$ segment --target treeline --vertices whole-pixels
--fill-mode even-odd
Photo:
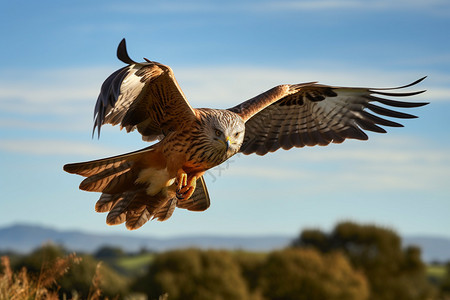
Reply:
[[[131,299],[161,299],[167,295],[168,299],[248,299],[252,300],[289,299],[450,299],[450,264],[447,264],[446,274],[439,278],[427,278],[426,266],[421,260],[419,247],[402,248],[400,237],[390,229],[369,225],[362,225],[346,222],[337,225],[329,234],[318,230],[305,230],[284,249],[267,253],[257,253],[238,251],[188,249],[152,253],[144,250],[134,255],[137,263],[133,272],[117,262],[122,258],[131,256],[120,249],[109,247],[102,248],[93,255],[81,254],[69,254],[60,247],[47,245],[26,256],[11,254],[2,258],[0,286],[0,299],[11,299],[11,295],[20,291],[28,291],[28,295],[21,298],[48,299],[50,295],[56,298],[77,299],[126,298]],[[144,256],[147,264],[139,262]]]

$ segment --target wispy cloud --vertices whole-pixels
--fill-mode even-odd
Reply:
[[[135,14],[169,13],[206,13],[219,12],[223,13],[240,12],[252,12],[267,13],[282,12],[305,11],[334,11],[339,10],[380,11],[385,11],[396,10],[403,11],[419,10],[426,12],[439,13],[441,14],[450,12],[450,4],[444,0],[432,0],[428,1],[418,0],[400,0],[396,1],[382,0],[369,1],[359,0],[323,0],[281,1],[268,0],[264,1],[232,1],[217,3],[213,1],[207,1],[187,2],[183,1],[167,2],[141,2],[131,4],[127,3],[119,2],[108,5],[106,9],[119,12]]]
[[[111,70],[100,68],[72,68],[68,69],[36,70],[0,70],[0,113],[2,117],[0,124],[0,128],[29,128],[35,130],[60,130],[64,128],[74,130],[83,128],[80,122],[91,122],[94,104],[99,92],[101,83]],[[70,115],[74,117],[71,124]]]
[[[43,156],[66,155],[93,157],[97,156],[102,157],[116,155],[125,152],[121,147],[109,147],[86,142],[86,143],[77,142],[62,140],[54,140],[42,139],[38,140],[34,139],[2,139],[0,142],[0,150],[8,153]]]
[[[359,164],[363,164],[369,161],[374,163],[399,164],[411,164],[415,162],[433,163],[446,161],[445,162],[450,164],[450,157],[447,150],[441,147],[430,147],[431,143],[430,141],[408,136],[398,137],[392,137],[388,135],[375,137],[366,142],[354,141],[351,144],[347,141],[340,145],[334,145],[331,147],[318,147],[316,151],[308,152],[307,158],[302,156],[298,156],[292,153],[288,153],[282,158],[290,160],[298,160],[301,162],[323,162],[347,160],[351,160]]]
[[[396,190],[400,189],[419,190],[433,187],[442,189],[450,175],[450,149],[433,147],[423,141],[413,138],[405,138],[397,139],[386,137],[371,142],[371,147],[361,146],[356,143],[347,143],[326,147],[316,147],[312,149],[296,149],[288,151],[279,150],[276,155],[261,157],[254,155],[247,156],[239,154],[223,164],[206,172],[205,177],[210,181],[215,182],[225,175],[229,178],[256,178],[263,181],[287,182],[294,179],[303,182],[303,189],[313,191],[319,188],[326,190],[339,189],[346,186],[351,186],[356,189],[374,190]],[[92,142],[78,142],[61,140],[13,139],[2,139],[0,143],[0,150],[9,153],[44,156],[55,155],[68,155],[92,157],[102,157],[115,155],[126,152],[125,148],[99,145]],[[327,178],[326,185],[322,186],[323,178]]]
[[[91,123],[92,119],[86,116],[84,118],[82,113],[85,113],[85,111],[80,111],[80,115],[79,122],[64,122],[62,116],[61,119],[45,120],[28,120],[25,118],[21,118],[5,117],[0,119],[0,128],[16,129],[21,130],[28,130],[32,129],[35,131],[43,131],[48,132],[53,131],[76,132],[84,131],[92,129]],[[70,113],[74,113],[73,109]]]
[[[112,70],[105,67],[90,67],[88,68],[66,68],[50,69],[14,70],[8,69],[0,71],[0,99],[10,98],[19,99],[23,99],[30,102],[48,103],[84,99],[89,99],[93,95],[97,95],[100,89],[99,83],[107,77]]]
[[[282,83],[294,83],[314,81],[319,81],[320,83],[338,86],[394,87],[405,84],[418,78],[423,75],[421,71],[393,71],[367,70],[345,70],[344,66],[330,65],[326,70],[321,62],[319,67],[306,67],[300,70],[277,68],[268,68],[249,66],[206,67],[177,69],[175,73],[180,84],[193,103],[195,101],[202,103],[223,103],[227,105],[234,105]],[[421,95],[414,98],[418,100],[422,99],[439,100],[449,100],[445,95],[450,89],[443,85],[437,87],[433,94],[427,93],[425,97]],[[423,89],[428,80],[415,89]],[[417,73],[415,77],[410,76]]]
[[[277,154],[265,159],[243,156],[236,159],[239,163],[234,163],[222,171],[228,176],[259,178],[263,180],[288,182],[294,179],[302,183],[302,190],[314,192],[318,189],[330,191],[339,190],[346,187],[355,190],[366,190],[370,191],[385,190],[412,190],[441,189],[446,186],[446,181],[450,176],[450,149],[443,147],[434,147],[427,142],[414,138],[405,138],[397,139],[386,137],[375,141],[362,143],[345,143],[341,145],[300,149],[285,151],[279,150]],[[212,174],[218,177],[218,171]]]
[[[0,123],[0,127],[24,127],[28,125],[35,129],[41,128],[47,130],[54,128],[61,128],[61,118],[64,117],[64,121],[72,130],[77,128],[82,129],[80,122],[91,122],[93,108],[103,80],[114,70],[109,68],[99,67],[94,68],[66,69],[21,72],[17,70],[11,74],[5,71],[0,74],[0,113],[5,116]],[[193,107],[210,107],[225,108],[233,106],[281,83],[298,83],[318,80],[325,84],[345,86],[361,86],[386,87],[402,85],[414,80],[423,75],[419,72],[403,71],[358,70],[358,69],[343,71],[341,66],[333,65],[326,69],[310,67],[300,70],[277,68],[269,68],[250,66],[219,66],[212,67],[176,67],[174,71],[179,82]],[[415,101],[449,101],[450,89],[444,84],[445,74],[439,74],[423,82],[417,89],[428,89],[427,93],[413,97]],[[31,122],[22,121],[28,116],[43,117]],[[434,82],[435,77],[441,78],[440,82]],[[429,87],[430,82],[435,86]],[[25,75],[18,76],[19,72]]]
[[[429,0],[431,1],[415,0],[410,1],[402,0],[395,1],[383,0],[368,1],[360,0],[325,0],[311,1],[305,0],[307,1],[268,1],[262,7],[274,9],[289,10],[319,10],[342,9],[374,10],[391,10],[395,9],[402,10],[418,9],[443,8],[448,8],[450,7],[447,1],[439,0]]]

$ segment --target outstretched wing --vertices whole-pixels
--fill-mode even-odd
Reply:
[[[132,60],[127,53],[125,39],[123,39],[118,46],[117,53],[118,59],[129,65],[118,70],[109,76],[103,84],[95,107],[94,118],[94,134],[96,127],[99,135],[101,126],[108,123],[114,125],[119,124],[129,132],[136,129],[143,135],[143,140],[152,141],[170,132],[182,128],[185,122],[195,117],[195,113],[187,101],[170,68],[162,64],[145,59],[147,62],[139,63]]]
[[[368,110],[378,115],[396,118],[415,118],[415,116],[393,110],[373,104],[374,102],[393,107],[409,108],[422,106],[429,103],[419,103],[399,101],[384,98],[381,96],[404,97],[420,94],[425,91],[409,92],[391,92],[390,90],[400,89],[412,86],[422,81],[425,77],[410,84],[395,88],[360,88],[336,87],[312,83],[278,86],[229,110],[238,114],[246,121],[245,138],[240,150],[244,154],[254,153],[261,155],[278,150],[279,148],[288,149],[295,147],[326,145],[330,143],[340,143],[349,138],[364,140],[369,139],[363,130],[385,133],[386,131],[378,125],[396,127],[402,127],[401,124],[382,118],[367,111]]]

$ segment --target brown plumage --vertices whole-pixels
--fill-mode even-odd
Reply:
[[[398,127],[403,125],[375,115],[397,118],[415,118],[415,116],[374,104],[378,102],[386,106],[409,108],[422,106],[428,103],[407,102],[382,98],[383,96],[404,97],[416,95],[424,91],[404,93],[391,91],[412,86],[420,82],[423,78],[402,87],[385,89],[337,87],[322,85],[315,82],[290,85],[281,85],[227,110],[207,109],[195,109],[190,106],[169,67],[146,59],[140,64],[128,57],[124,39],[117,50],[118,58],[129,65],[118,70],[108,77],[103,84],[95,107],[94,128],[99,136],[101,126],[105,124],[119,125],[129,131],[138,129],[145,141],[160,141],[144,149],[113,157],[87,162],[64,165],[65,171],[86,177],[79,189],[103,193],[95,206],[96,212],[108,212],[107,224],[114,225],[126,222],[127,229],[137,229],[151,219],[162,221],[169,219],[176,207],[196,211],[206,210],[211,204],[203,177],[205,171],[220,164],[238,152],[262,155],[275,150],[342,142],[348,138],[365,140],[369,137],[362,131],[387,132],[378,125]]]

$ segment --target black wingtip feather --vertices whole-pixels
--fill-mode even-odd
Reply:
[[[385,116],[397,118],[406,119],[416,118],[416,116],[409,114],[392,110],[382,107],[375,105],[369,103],[367,106],[368,109],[377,114]]]
[[[375,88],[372,90],[392,90],[401,89],[413,86],[421,82],[428,77],[426,76],[423,77],[413,82],[406,85],[397,87],[389,88]]]
[[[117,55],[118,59],[127,64],[136,64],[136,62],[132,60],[129,56],[127,52],[126,45],[126,41],[124,37],[119,44],[117,50]]]
[[[396,92],[382,92],[375,90],[371,90],[371,93],[387,96],[402,97],[407,97],[417,95],[425,92],[426,90],[417,91],[413,92],[400,93]]]

